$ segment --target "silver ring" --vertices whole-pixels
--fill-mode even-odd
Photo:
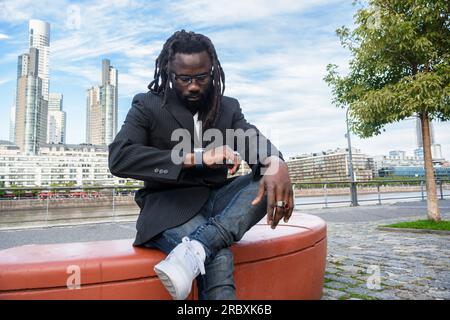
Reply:
[[[276,202],[276,207],[285,208],[286,203],[284,202],[286,201],[280,201],[282,200]]]

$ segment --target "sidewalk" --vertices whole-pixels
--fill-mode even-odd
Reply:
[[[325,285],[323,299],[450,299],[450,236],[446,235],[377,231],[376,226],[402,221],[426,219],[426,202],[419,201],[377,206],[346,207],[323,209],[304,209],[297,205],[297,212],[308,213],[322,217],[328,224],[328,252]],[[118,222],[62,227],[0,231],[0,249],[29,244],[60,243],[135,238],[135,222]],[[443,200],[439,202],[443,219],[450,219],[450,200]],[[291,221],[299,218],[294,214]]]
[[[324,293],[323,300],[343,299],[450,299],[450,235],[423,234],[381,231],[376,229],[377,226],[403,221],[426,219],[426,202],[421,201],[379,206],[368,206],[352,208],[327,209],[307,211],[321,217],[328,223],[328,253]],[[440,206],[443,219],[450,219],[450,200],[440,200]]]

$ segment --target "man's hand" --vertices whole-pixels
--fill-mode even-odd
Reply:
[[[229,167],[229,172],[231,175],[237,172],[240,166],[240,159],[239,154],[233,151],[229,146],[225,145],[226,146],[222,146],[203,152],[203,162],[205,166],[209,167],[214,168],[222,166],[226,166]]]
[[[277,157],[272,156],[264,160],[266,161],[262,164],[268,166],[266,172],[273,173],[264,175],[260,182],[259,192],[256,198],[252,201],[252,205],[257,205],[263,198],[265,191],[267,191],[267,222],[274,230],[283,216],[286,224],[291,217],[294,207],[294,198],[292,186],[289,176],[287,166],[284,161]],[[283,208],[276,205],[278,201],[285,201],[286,206]]]

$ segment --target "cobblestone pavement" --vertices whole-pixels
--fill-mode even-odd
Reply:
[[[411,210],[413,215],[387,218],[382,215],[374,221],[354,222],[352,218],[347,222],[344,215],[339,218],[340,222],[327,221],[328,233],[328,251],[323,300],[369,299],[396,300],[425,299],[450,299],[450,235],[407,233],[409,232],[394,232],[377,230],[377,226],[393,223],[399,221],[407,221],[424,219],[425,215],[414,215],[419,210]],[[446,201],[441,207],[442,215],[447,221],[450,217],[450,203]],[[335,210],[335,214],[322,210],[310,213],[320,215],[326,214],[329,218],[340,214],[344,209]],[[375,207],[358,209],[367,212],[367,210],[380,211],[387,208]]]

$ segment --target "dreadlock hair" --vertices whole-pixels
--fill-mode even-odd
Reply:
[[[213,126],[219,114],[220,105],[220,101],[225,89],[225,75],[217,56],[214,46],[209,38],[203,35],[192,32],[187,32],[183,29],[174,33],[165,43],[161,52],[155,62],[154,80],[147,86],[154,94],[164,95],[163,106],[167,103],[168,94],[170,87],[170,69],[169,62],[173,61],[176,53],[183,53],[188,54],[193,53],[197,53],[205,51],[208,53],[212,63],[212,75],[213,87],[212,106],[205,114],[200,115],[205,129]]]

